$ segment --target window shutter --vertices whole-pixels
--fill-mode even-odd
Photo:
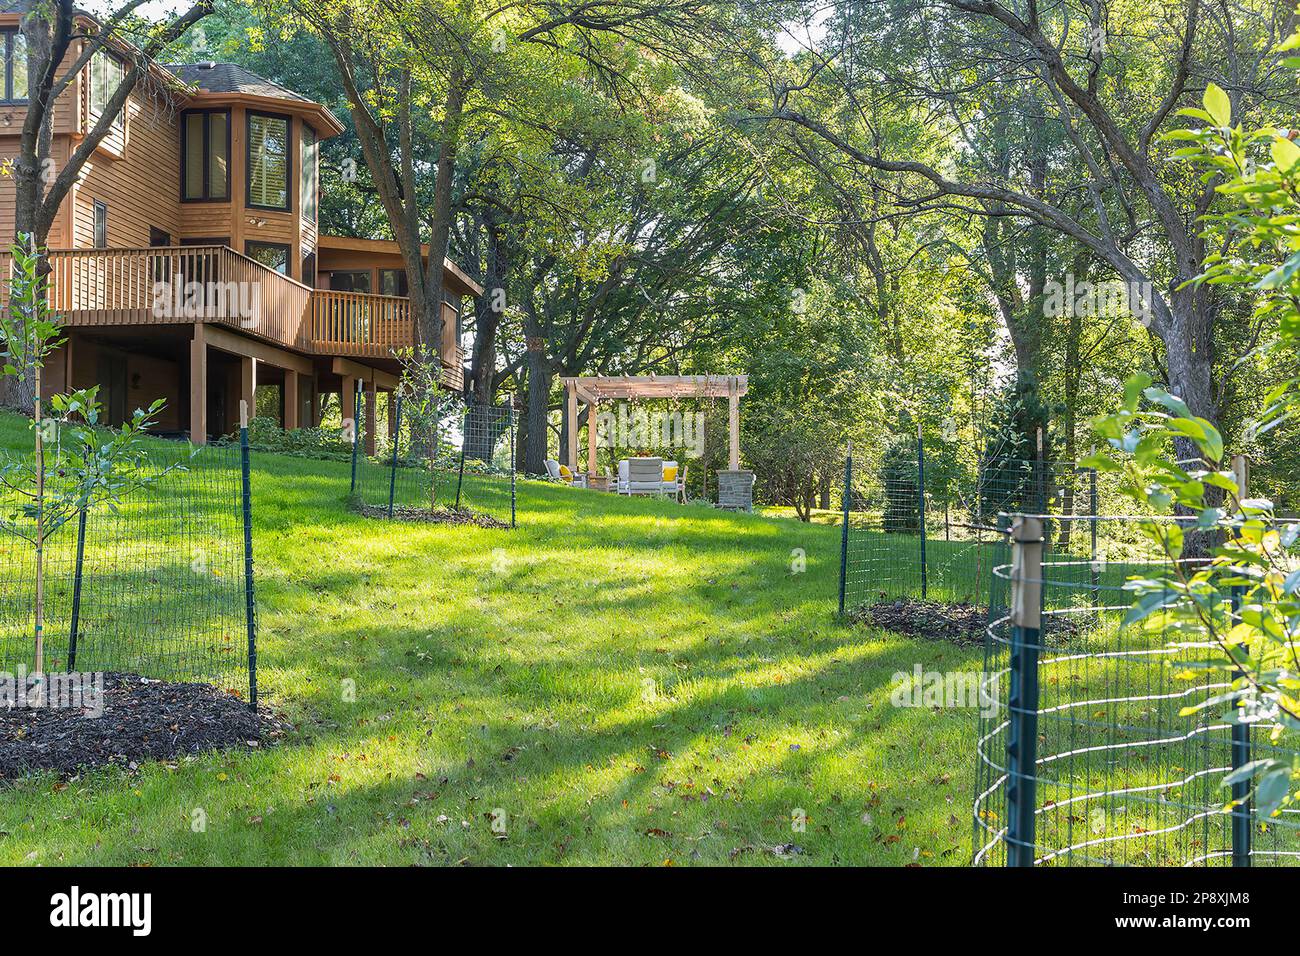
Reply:
[[[287,122],[282,119],[254,114],[249,115],[249,192],[252,205],[276,208],[283,208],[288,205]]]

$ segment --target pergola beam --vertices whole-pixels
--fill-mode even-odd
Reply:
[[[729,443],[729,466],[732,471],[739,470],[739,398],[748,392],[748,375],[662,376],[652,374],[643,376],[578,376],[562,378],[566,402],[566,463],[571,472],[577,473],[577,405],[580,398],[588,407],[588,473],[594,477],[596,470],[596,430],[594,409],[600,402],[616,400],[701,398],[724,398],[728,399]]]

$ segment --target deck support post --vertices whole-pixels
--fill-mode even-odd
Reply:
[[[255,391],[256,385],[256,359],[248,356],[240,356],[240,400],[247,403],[250,417],[256,417]],[[229,430],[223,423],[223,433]]]
[[[340,397],[340,414],[341,424],[346,431],[348,421],[352,421],[354,434],[360,427],[360,422],[355,420],[356,400],[356,379],[352,376],[345,374],[341,376]]]
[[[299,390],[299,373],[293,370],[285,369],[284,373],[284,383],[282,392],[283,404],[282,426],[285,430],[299,428],[299,410],[301,406]]]
[[[365,442],[366,454],[370,457],[374,457],[376,453],[377,411],[377,385],[373,378],[365,384],[365,412],[366,416],[365,433]]]
[[[204,326],[200,323],[194,323],[190,348],[190,436],[192,444],[201,445],[206,443],[208,431],[206,418],[207,406],[207,353]]]

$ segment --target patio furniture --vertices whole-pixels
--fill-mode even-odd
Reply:
[[[663,462],[662,483],[662,490],[664,494],[672,495],[680,503],[685,503],[685,467],[680,467],[675,460],[667,460]]]
[[[664,493],[663,472],[663,458],[635,458],[619,461],[619,493],[630,495],[659,495]]]
[[[581,474],[575,475],[565,466],[554,460],[548,459],[544,462],[550,479],[573,487],[586,487],[586,476]]]

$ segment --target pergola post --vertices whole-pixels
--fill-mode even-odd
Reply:
[[[728,383],[729,421],[729,470],[734,471],[739,470],[739,395],[736,381],[733,376]]]
[[[577,402],[576,383],[566,383],[566,420],[565,424],[566,446],[566,464],[572,474],[576,474],[577,464],[576,430],[577,416]]]
[[[593,401],[588,401],[587,405],[588,417],[588,474],[590,479],[595,479],[597,472],[597,404]]]

